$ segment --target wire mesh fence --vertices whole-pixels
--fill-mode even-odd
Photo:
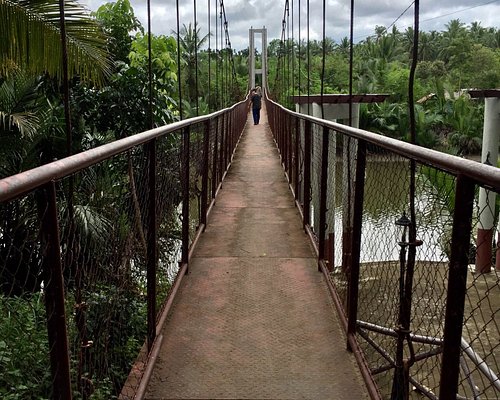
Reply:
[[[180,278],[180,264],[189,261],[183,258],[205,220],[208,207],[215,194],[209,187],[219,185],[246,120],[246,104],[242,103],[215,115],[180,123],[119,141],[40,167],[34,172],[27,172],[0,180],[0,397],[7,399],[58,398],[92,399],[133,398],[139,387],[173,286]]]
[[[285,166],[289,177],[303,177],[295,196],[304,217],[304,224],[316,243],[320,263],[333,290],[333,295],[347,330],[350,347],[360,350],[359,362],[374,396],[384,398],[447,398],[445,392],[462,399],[499,399],[500,387],[498,359],[500,294],[498,252],[498,222],[500,181],[497,170],[488,169],[473,178],[463,178],[481,165],[397,143],[366,132],[359,135],[337,124],[318,121],[299,114],[291,114],[296,126],[301,126],[300,154]],[[280,122],[288,111],[268,101],[269,119],[283,160],[289,141],[297,141],[293,131],[288,134]]]

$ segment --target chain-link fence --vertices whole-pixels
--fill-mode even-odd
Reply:
[[[372,396],[389,399],[422,398],[498,399],[500,395],[498,352],[500,296],[498,236],[500,176],[498,169],[424,149],[330,122],[320,122],[300,114],[291,113],[275,103],[267,102],[270,123],[283,161],[290,147],[298,149],[298,155],[283,163],[296,199],[304,219],[304,225],[317,247],[320,267],[324,272],[342,320],[347,330],[349,347],[355,352]],[[287,126],[281,123],[291,118]]]
[[[186,270],[190,248],[206,222],[206,216],[246,121],[246,103],[240,103],[232,108],[207,117],[201,117],[143,133],[16,175],[0,180],[0,378],[0,396],[4,399],[61,398],[92,399],[132,398],[140,387],[142,377],[166,312],[165,306],[175,284]]]

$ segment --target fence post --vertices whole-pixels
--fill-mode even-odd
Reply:
[[[43,186],[41,190],[42,199],[40,208],[41,226],[42,258],[42,268],[44,275],[44,289],[48,336],[48,341],[51,365],[53,400],[63,400],[72,399],[68,341],[66,326],[64,285],[60,248],[60,237],[55,183],[51,181]]]
[[[454,211],[449,268],[447,298],[445,317],[443,351],[440,384],[439,400],[446,400],[456,399],[457,395],[460,366],[461,342],[466,288],[469,248],[470,250],[471,225],[475,187],[474,182],[469,178],[458,174],[455,197],[456,201]]]
[[[215,117],[214,122],[215,135],[213,147],[213,152],[212,175],[212,183],[211,188],[212,194],[211,198],[214,200],[218,185],[218,174],[217,170],[218,160],[218,141],[219,121],[219,117]]]
[[[353,227],[351,245],[350,249],[351,255],[350,259],[351,263],[348,267],[348,285],[347,314],[348,318],[347,331],[348,338],[347,343],[347,349],[352,350],[349,339],[349,337],[355,337],[356,328],[358,301],[359,277],[362,223],[364,193],[366,158],[366,142],[361,140],[358,142],[357,154],[353,211]]]
[[[182,153],[183,165],[182,189],[183,193],[182,208],[182,251],[181,264],[188,264],[189,254],[189,205],[190,195],[189,191],[190,183],[190,127],[188,126],[184,128],[183,137],[183,149]],[[189,271],[189,268],[186,269],[186,275]]]
[[[208,195],[209,154],[210,128],[211,120],[207,120],[205,124],[204,131],[203,166],[202,184],[201,199],[201,218],[200,223],[204,225],[204,230],[207,224]]]
[[[146,145],[148,150],[148,186],[149,190],[148,203],[148,219],[147,242],[147,330],[148,332],[147,337],[148,351],[152,349],[153,343],[156,337],[156,285],[157,263],[157,225],[156,190],[156,139],[153,139]]]
[[[224,166],[225,142],[225,125],[224,127],[225,114],[222,114],[220,118],[222,119],[221,124],[220,137],[221,143],[220,141],[219,169],[219,182],[221,182],[225,170]]]
[[[295,198],[297,201],[300,197],[299,192],[300,189],[299,184],[299,169],[300,159],[299,161],[300,155],[299,151],[300,137],[300,119],[294,116],[295,120],[295,141],[294,146],[295,150],[294,165],[293,164],[294,172],[294,182]]]
[[[327,194],[328,168],[329,154],[328,156],[329,144],[329,130],[325,125],[323,128],[321,161],[320,193],[319,218],[319,237],[318,250],[319,254],[318,261],[326,259],[325,258],[325,246],[326,226]],[[318,262],[318,270],[321,271],[320,263]]]
[[[288,117],[288,131],[286,137],[287,137],[288,149],[288,169],[287,167],[288,177],[291,184],[292,182],[292,169],[293,151],[292,142],[293,134],[292,136],[293,128],[293,118],[291,114],[289,114]]]
[[[303,210],[303,223],[304,227],[310,224],[310,205],[311,197],[310,199],[311,177],[311,122],[307,119],[305,122],[304,147],[304,182],[303,195],[304,199]]]

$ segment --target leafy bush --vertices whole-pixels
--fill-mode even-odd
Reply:
[[[40,292],[29,296],[8,298],[0,295],[0,372],[0,398],[7,400],[36,399],[46,399],[51,391],[51,381],[49,352],[43,296]]]

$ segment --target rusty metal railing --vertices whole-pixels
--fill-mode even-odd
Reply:
[[[500,347],[498,317],[500,313],[500,256],[496,229],[478,239],[476,232],[482,228],[485,213],[489,213],[489,230],[494,220],[497,227],[500,189],[500,169],[427,149],[340,124],[289,111],[273,101],[266,99],[269,121],[290,186],[303,219],[303,224],[317,250],[319,270],[324,273],[347,335],[347,346],[355,355],[372,398],[498,399],[500,391],[498,352]],[[415,222],[408,219],[410,176],[416,173]],[[489,257],[488,273],[475,272],[475,257],[485,245]],[[408,230],[411,224],[416,224],[417,241],[409,243]],[[486,204],[478,202],[479,191],[485,192]],[[410,250],[417,254],[411,264],[408,255]]]
[[[160,330],[171,303],[171,294],[175,292],[184,274],[188,272],[189,252],[206,224],[207,217],[232,158],[247,118],[247,103],[241,102],[229,108],[206,116],[185,120],[137,134],[0,180],[0,366],[4,378],[0,378],[0,393],[16,392],[21,398],[52,398],[56,399],[87,398],[132,398],[145,387],[143,378],[161,340]],[[75,189],[74,201],[69,205],[66,195],[70,176]]]

